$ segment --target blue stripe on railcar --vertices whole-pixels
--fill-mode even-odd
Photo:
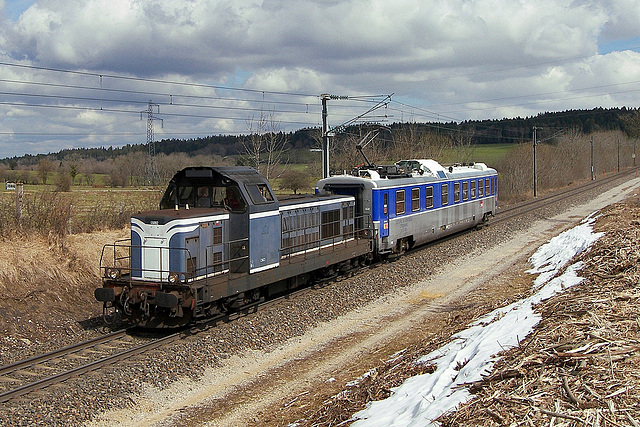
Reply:
[[[401,217],[439,208],[461,204],[470,201],[494,197],[497,191],[497,175],[484,177],[438,182],[427,184],[418,184],[372,189],[372,215],[373,221],[381,221]],[[432,205],[427,208],[427,188],[432,188]],[[418,189],[417,208],[414,208],[414,199],[411,194],[413,189]],[[486,192],[485,179],[489,179],[489,193]],[[446,203],[443,203],[443,187],[446,195]],[[404,198],[399,200],[400,191],[404,191]],[[388,194],[386,212],[384,195]],[[481,197],[479,189],[480,184],[484,188]],[[398,215],[398,209],[404,205],[404,209]],[[459,184],[459,190],[456,192],[456,184]],[[463,183],[467,184],[465,189]]]

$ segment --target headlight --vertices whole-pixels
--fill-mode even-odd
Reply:
[[[113,280],[119,279],[121,275],[120,269],[116,268],[107,268],[105,272],[105,276]]]
[[[174,284],[178,283],[180,278],[180,274],[176,272],[170,272],[168,276],[168,281],[170,284]]]

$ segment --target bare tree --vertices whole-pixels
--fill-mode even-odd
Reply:
[[[244,150],[244,156],[246,164],[253,167],[261,172],[267,180],[279,177],[286,169],[283,165],[287,166],[288,160],[286,155],[288,150],[287,142],[285,136],[280,130],[279,122],[276,121],[273,113],[266,114],[263,110],[257,120],[252,119],[248,121],[248,127],[249,135],[243,139],[242,143]]]
[[[500,197],[507,199],[524,199],[532,192],[533,184],[532,164],[533,156],[533,152],[530,144],[521,144],[512,150],[509,155],[497,162],[496,168],[499,172],[500,186]]]
[[[43,184],[46,185],[48,176],[50,173],[54,171],[55,167],[53,162],[48,159],[44,158],[38,164],[36,168],[37,173]]]
[[[428,158],[435,159],[441,162],[462,161],[453,152],[456,144],[453,138],[432,132],[425,132],[411,123],[402,127],[394,133],[392,145],[389,150],[389,156],[396,160],[416,158]],[[465,141],[468,147],[471,141]]]
[[[310,182],[308,173],[291,169],[282,174],[280,182],[280,188],[287,189],[291,189],[295,195],[297,194],[297,190],[302,189],[308,188]]]
[[[332,138],[330,142],[330,168],[333,170],[343,170],[350,171],[360,165],[364,164],[364,159],[357,151],[356,146],[360,141],[362,135],[350,134]],[[373,152],[375,149],[375,144],[371,144],[365,148],[367,156],[372,162],[379,161],[377,154]]]

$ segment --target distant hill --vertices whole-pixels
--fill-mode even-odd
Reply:
[[[577,131],[588,134],[597,131],[620,130],[632,135],[629,117],[639,115],[640,109],[623,108],[597,108],[589,110],[570,110],[562,112],[545,112],[533,117],[521,118],[508,118],[497,120],[479,120],[443,123],[436,122],[426,123],[395,123],[388,126],[392,133],[409,126],[416,132],[436,133],[440,135],[463,136],[475,144],[508,144],[531,140],[533,126],[540,127],[549,135],[565,130]],[[215,154],[222,156],[236,155],[243,152],[242,136],[219,135],[189,139],[164,139],[156,143],[156,153],[184,153],[188,155]],[[83,148],[63,150],[57,153],[45,155],[28,155],[1,160],[5,163],[37,164],[44,156],[50,159],[62,160],[69,157],[90,158],[100,161],[148,149],[145,144],[129,145],[121,147]],[[292,148],[318,148],[319,129],[307,128],[284,134]],[[358,133],[359,129],[353,125],[335,137],[340,138],[350,133]]]

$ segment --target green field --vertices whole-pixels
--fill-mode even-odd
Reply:
[[[486,163],[490,167],[494,165],[505,157],[513,149],[518,146],[514,144],[486,144],[484,145],[476,145],[471,148],[474,161]]]

